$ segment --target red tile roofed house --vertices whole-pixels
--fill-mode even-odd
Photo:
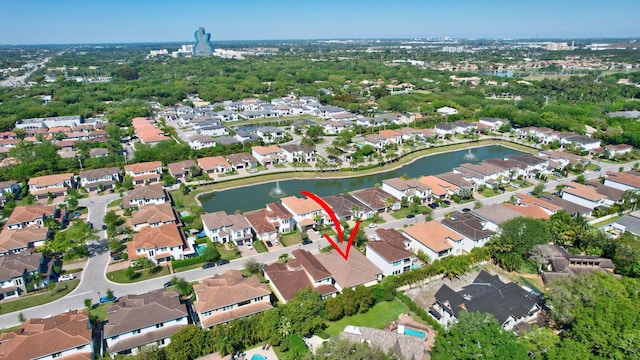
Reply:
[[[467,180],[475,183],[479,185],[494,183],[501,178],[506,179],[510,177],[510,169],[499,166],[497,166],[485,161],[478,164],[466,163],[462,164],[453,170],[454,172],[459,173]]]
[[[537,206],[517,205],[510,204],[505,202],[502,206],[515,211],[521,215],[525,217],[530,217],[536,219],[541,219],[546,220],[550,219],[550,215],[542,208]]]
[[[159,182],[162,174],[162,163],[159,161],[153,161],[151,162],[145,162],[127,165],[124,166],[125,174],[131,177],[133,181],[134,185],[143,184],[146,182],[152,183]]]
[[[80,186],[84,187],[88,192],[98,190],[101,186],[105,189],[110,188],[114,188],[116,183],[120,181],[120,169],[115,167],[108,168],[103,168],[83,171],[79,173]]]
[[[196,161],[188,159],[190,160],[185,160],[178,162],[171,163],[167,164],[168,172],[177,180],[184,180],[187,174],[190,174],[192,166],[197,168]]]
[[[308,268],[303,267],[302,263],[296,258],[284,264],[278,262],[267,265],[264,269],[264,276],[269,281],[269,285],[273,292],[280,302],[285,303],[293,298],[298,291],[310,288],[321,294],[322,298],[326,298],[330,296],[334,296],[339,292],[330,282],[329,278],[321,279],[325,282],[316,282],[310,275]]]
[[[422,251],[432,260],[437,260],[448,256],[460,254],[462,247],[462,241],[465,237],[436,221],[430,221],[428,222],[419,222],[403,229],[403,235],[411,241],[410,246],[414,252]]]
[[[628,172],[607,172],[605,179],[604,185],[618,189],[624,191],[636,191],[640,190],[640,173],[633,171]]]
[[[281,198],[281,202],[285,209],[292,214],[293,218],[299,229],[303,231],[315,225],[317,219],[321,225],[326,220],[323,208],[317,203],[311,199],[303,198],[299,198],[295,196],[290,196]]]
[[[235,170],[254,168],[258,166],[258,162],[256,158],[252,155],[246,152],[231,154],[227,155],[227,160]]]
[[[251,227],[245,216],[238,214],[233,214],[229,215],[222,211],[218,211],[213,213],[209,213],[202,215],[203,230],[212,242],[225,243],[229,241],[233,241],[239,247],[245,243],[251,243],[253,239],[253,235],[251,231]]]
[[[561,206],[557,205],[536,197],[527,194],[519,193],[517,196],[517,202],[519,205],[530,206],[536,206],[544,210],[547,214],[552,215],[561,210],[563,210]]]
[[[258,240],[265,241],[269,240],[272,241],[277,239],[278,235],[278,230],[274,224],[269,217],[270,212],[266,209],[262,209],[257,211],[244,214],[253,231]]]
[[[128,260],[134,263],[136,258],[146,257],[150,259],[153,263],[157,265],[163,262],[173,259],[179,260],[183,259],[186,253],[192,252],[187,243],[183,232],[178,228],[176,224],[171,223],[163,226],[155,227],[144,227],[137,233],[133,235],[133,240],[127,243]]]
[[[382,138],[386,139],[387,144],[398,144],[402,143],[402,133],[399,132],[394,130],[388,129],[383,130],[379,131],[379,136]]]
[[[55,205],[28,205],[26,206],[17,206],[5,224],[5,230],[23,229],[23,228],[36,226],[39,227],[43,227],[46,218],[59,216],[59,211]]]
[[[372,187],[353,192],[352,195],[355,199],[361,202],[368,207],[379,212],[386,212],[390,210],[398,210],[401,206],[400,200],[388,193],[376,187]]]
[[[161,184],[155,184],[151,185],[145,186],[135,188],[127,192],[127,195],[123,197],[122,205],[124,209],[136,207],[141,207],[147,205],[157,205],[164,204],[168,199],[167,193]]]
[[[286,157],[283,151],[279,146],[275,145],[268,146],[252,146],[252,155],[262,164],[266,166],[267,165],[275,164],[287,161]]]
[[[157,227],[172,223],[176,224],[179,223],[176,213],[169,203],[165,203],[158,205],[150,205],[142,207],[140,210],[133,212],[131,218],[127,219],[127,223],[134,231],[138,231],[143,228],[148,226],[151,227]]]
[[[204,279],[198,284],[194,285],[194,292],[197,298],[193,303],[194,308],[201,322],[201,326],[206,329],[219,324],[227,323],[235,319],[253,315],[271,309],[270,297],[271,293],[267,285],[261,283],[256,276],[244,278],[241,272],[236,270],[229,270],[219,275]]]
[[[434,176],[422,176],[417,180],[422,183],[427,187],[431,189],[431,194],[434,198],[443,199],[449,198],[450,196],[455,194],[458,192],[459,188],[455,185],[438,178]]]
[[[47,359],[51,358],[72,359],[92,359],[94,352],[92,334],[93,330],[89,324],[88,314],[82,310],[74,310],[44,318],[32,318],[22,323],[18,329],[0,334],[0,359],[16,360],[21,359]]]
[[[367,287],[375,285],[382,279],[383,272],[360,252],[356,249],[351,249],[347,262],[337,251],[333,250],[316,255],[317,261],[330,271],[334,286],[341,291],[345,288],[350,288],[355,289],[356,286],[363,286]],[[339,244],[344,254],[346,250],[346,241]]]
[[[133,118],[132,121],[132,125],[134,128],[136,134],[142,143],[147,144],[153,145],[161,141],[171,140],[172,139],[164,135],[162,130],[161,130],[156,126],[155,121],[142,118]]]
[[[18,253],[24,250],[44,245],[46,241],[50,236],[48,227],[33,227],[28,228],[13,230],[6,229],[0,232],[0,256],[12,253]]]
[[[121,297],[118,302],[108,307],[107,312],[108,317],[104,327],[103,337],[105,346],[104,350],[112,356],[119,354],[126,354],[135,355],[145,347],[152,345],[159,347],[166,347],[170,342],[170,337],[181,328],[189,323],[189,314],[185,305],[177,292],[161,289],[138,295],[131,294]]]
[[[68,188],[71,188],[75,186],[74,173],[65,173],[61,174],[49,175],[31,178],[28,183],[30,193],[37,199],[47,198],[49,194],[56,196],[66,196]]]
[[[412,259],[413,255],[410,250],[409,245],[409,240],[393,229],[376,229],[376,235],[379,241],[370,241],[366,243],[366,258],[379,268],[385,276],[393,275],[397,275],[410,270],[412,266]]]
[[[633,150],[633,146],[625,144],[619,144],[617,145],[605,145],[604,148],[605,152],[605,156],[609,159],[612,159],[619,156],[623,156],[629,153]]]
[[[423,202],[428,201],[431,197],[431,188],[420,181],[413,179],[405,180],[401,178],[392,178],[383,180],[382,185],[382,190],[385,191],[395,197],[400,199],[405,198],[411,202],[413,198],[417,196]]]
[[[217,174],[222,174],[227,173],[233,171],[233,168],[225,158],[221,156],[215,156],[211,157],[206,157],[197,159],[198,165],[202,168],[204,172],[210,175]]]
[[[607,196],[598,193],[594,187],[573,182],[563,182],[564,188],[562,191],[562,199],[566,200],[585,207],[592,209],[605,204],[605,200]]]

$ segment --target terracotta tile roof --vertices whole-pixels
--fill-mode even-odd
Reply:
[[[327,296],[339,292],[333,285],[321,285],[315,288],[304,270],[297,260],[290,260],[287,264],[275,263],[267,265],[264,269],[265,274],[269,277],[271,286],[275,287],[282,296],[285,302],[293,298],[298,291],[303,290],[310,287],[317,291],[323,296]]]
[[[436,221],[430,221],[428,222],[419,222],[403,229],[404,233],[424,245],[435,252],[440,252],[448,249],[452,249],[453,247],[447,239],[451,239],[453,241],[461,241],[464,237],[456,232]]]
[[[162,289],[137,295],[129,294],[119,299],[117,303],[110,306],[107,311],[108,315],[108,320],[104,327],[104,337],[107,338],[139,329],[170,321],[187,317],[188,313],[185,305],[180,300],[179,294],[175,291],[169,291]],[[110,347],[109,351],[114,351]]]
[[[229,163],[235,166],[238,165],[244,165],[245,162],[249,162],[253,164],[257,163],[257,159],[252,155],[251,154],[246,152],[241,152],[243,153],[231,154],[227,155],[227,159]]]
[[[193,166],[197,166],[195,161],[193,160],[183,160],[183,161],[166,164],[169,172],[172,176],[180,175],[181,176],[189,172],[190,168]]]
[[[25,206],[17,206],[11,214],[9,218],[6,223],[7,225],[18,224],[24,223],[32,221],[36,219],[41,219],[44,217],[50,217],[54,216],[56,209],[56,205],[29,205]]]
[[[298,215],[306,214],[318,211],[322,211],[322,207],[317,203],[311,199],[305,198],[299,198],[295,196],[290,196],[281,198],[281,202]]]
[[[158,168],[162,169],[162,163],[159,161],[153,161],[151,162],[145,162],[127,165],[124,166],[125,172],[130,173],[136,174],[146,172],[156,172]]]
[[[291,219],[293,216],[281,203],[277,202],[273,202],[266,205],[266,208],[274,214],[272,215],[280,219]]]
[[[536,219],[549,219],[550,217],[549,213],[537,206],[517,205],[510,204],[505,202],[501,205],[516,212],[525,217],[530,217]]]
[[[38,187],[46,186],[50,186],[64,183],[65,181],[69,181],[74,177],[74,173],[66,173],[62,174],[57,174],[30,178],[28,185]]]
[[[304,269],[307,274],[316,282],[325,279],[333,277],[331,273],[322,263],[321,264],[315,256],[308,251],[304,250],[294,250],[292,253],[293,256]]]
[[[608,172],[606,179],[607,180],[620,183],[640,190],[640,177],[638,173],[632,172],[623,173],[617,172]]]
[[[211,171],[220,167],[227,168],[231,166],[229,162],[225,158],[221,156],[215,156],[211,157],[206,157],[197,159],[199,166],[205,171]]]
[[[386,199],[391,199],[393,203],[400,201],[394,197],[390,194],[376,187],[372,187],[361,190],[351,193],[354,197],[372,209],[383,209],[387,207]]]
[[[448,182],[438,178],[435,176],[423,176],[417,180],[426,186],[431,188],[432,194],[439,196],[445,196],[449,191],[454,192],[458,190],[457,186]]]
[[[38,358],[86,345],[91,345],[92,339],[92,330],[88,325],[88,316],[84,311],[76,310],[67,312],[46,318],[32,318],[21,324],[19,328],[13,331],[0,334],[0,359],[29,359]]]
[[[213,229],[230,228],[234,230],[239,229],[237,230],[244,229],[251,227],[244,215],[236,214],[228,214],[224,211],[218,211],[216,212],[204,214],[201,216],[203,224],[209,229]]]
[[[412,253],[408,250],[405,244],[406,238],[396,231],[392,229],[377,229],[376,232],[381,241],[370,241],[366,243],[367,251],[372,250],[390,263],[412,257]]]
[[[461,187],[472,187],[472,184],[468,181],[463,178],[460,174],[450,172],[448,173],[441,174],[435,176],[444,181],[452,184],[460,188]]]
[[[135,348],[146,345],[154,345],[158,341],[169,338],[185,325],[180,324],[176,324],[169,326],[165,326],[155,330],[142,333],[138,335],[130,337],[125,337],[109,346],[107,350],[112,354],[116,354],[122,351]],[[68,360],[66,356],[61,360]]]
[[[330,269],[332,277],[343,288],[350,288],[361,285],[376,283],[382,275],[382,270],[381,270],[356,249],[351,249],[347,262],[337,251],[333,250],[325,253],[321,253],[316,256],[318,260],[325,268]],[[344,243],[343,252],[346,250],[346,241]]]
[[[127,220],[130,226],[134,227],[143,224],[165,223],[172,222],[177,223],[177,219],[174,210],[168,202],[160,205],[150,205],[142,207],[141,209],[132,213],[132,217]]]
[[[0,234],[0,252],[8,252],[15,249],[19,249],[29,247],[31,243],[45,241],[48,235],[49,227],[35,228],[29,228],[13,230],[3,230]]]
[[[520,193],[516,195],[519,201],[519,204],[526,205],[535,205],[542,208],[554,213],[563,209],[561,206],[527,194]]]
[[[226,323],[239,318],[253,315],[274,308],[269,302],[257,302],[249,304],[243,306],[226,311],[220,312],[204,318],[202,321],[203,327],[208,328],[220,324]]]
[[[221,274],[213,277],[204,279],[198,284],[194,285],[194,291],[196,295],[196,300],[193,304],[196,311],[200,314],[225,307],[271,294],[271,292],[267,286],[261,283],[256,276],[252,276],[244,278],[241,272],[236,270],[228,270]],[[266,302],[270,309],[270,302]]]
[[[111,176],[114,174],[119,174],[120,170],[119,168],[115,167],[110,167],[108,168],[100,168],[98,169],[88,170],[80,172],[79,177],[82,178],[80,179],[85,178],[89,180],[95,179],[99,179],[107,176]]]
[[[154,248],[159,249],[165,247],[169,247],[184,246],[184,240],[182,235],[176,224],[172,223],[157,227],[144,227],[137,233],[133,235],[133,240],[126,245],[128,245],[129,259],[134,259],[138,257],[135,251],[137,249],[152,249]]]
[[[566,187],[561,191],[592,201],[597,201],[602,200],[607,198],[606,196],[598,193],[595,188],[589,186],[574,182],[565,182],[561,184]]]
[[[264,156],[269,155],[275,153],[280,153],[283,151],[282,150],[279,146],[275,145],[271,145],[269,146],[254,146],[253,145],[252,150],[259,154]]]
[[[265,209],[262,209],[255,212],[245,214],[246,219],[257,234],[261,234],[278,232],[277,228],[271,223],[267,217],[269,213],[269,211]]]

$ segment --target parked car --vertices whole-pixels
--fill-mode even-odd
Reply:
[[[307,245],[312,243],[312,241],[308,239],[306,239],[302,241],[302,245]]]
[[[172,281],[167,281],[169,282],[166,282],[163,284],[164,288],[167,288],[173,285]]]
[[[92,230],[93,228],[93,224],[91,222],[87,222],[87,224]]]
[[[276,245],[279,245],[279,241],[280,240],[276,239],[272,242]]]
[[[211,268],[215,266],[215,264],[211,262],[207,262],[209,263],[205,263],[202,267],[202,269],[206,269]]]
[[[469,208],[464,208],[463,207],[462,212],[466,212],[464,213],[469,212],[472,210]]]
[[[121,253],[115,253],[117,254],[112,254],[111,256],[114,261],[121,260],[122,258],[122,257]]]
[[[443,202],[444,204],[449,206],[450,204],[451,206],[451,202],[448,200],[442,200],[442,204]]]
[[[74,274],[62,274],[58,279],[59,282],[67,281],[76,279],[76,275]]]
[[[429,207],[432,209],[435,209],[439,207],[439,204],[437,203],[429,203],[428,206]]]
[[[101,227],[101,230],[106,230],[107,229],[107,225],[105,224],[104,223]]]
[[[220,259],[216,264],[217,266],[226,265],[224,264],[229,264],[229,260],[224,259]]]
[[[116,297],[112,295],[110,299],[107,295],[104,296],[100,297],[100,301],[99,299],[100,304],[103,304],[108,302],[112,302],[116,300],[117,299]]]
[[[251,243],[248,243],[246,246],[248,250],[253,250],[253,247]]]
[[[415,215],[413,214],[409,214],[405,217],[408,219],[415,218]]]
[[[267,240],[265,243],[268,247],[272,247],[273,245],[271,241]]]
[[[377,227],[377,224],[375,223],[370,223],[368,226],[368,228],[373,228]]]

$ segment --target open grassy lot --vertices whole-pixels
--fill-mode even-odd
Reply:
[[[398,319],[399,314],[404,313],[410,313],[409,309],[404,304],[397,300],[379,303],[370,309],[365,313],[343,318],[335,322],[331,322],[326,330],[327,333],[332,336],[336,336],[344,329],[346,325],[365,326],[379,329],[383,329],[392,321]]]

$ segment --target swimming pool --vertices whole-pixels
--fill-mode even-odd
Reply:
[[[426,336],[424,332],[420,331],[405,327],[404,330],[404,334],[422,338],[425,338]]]
[[[201,244],[197,246],[197,252],[200,256],[204,250],[207,246],[207,244]]]
[[[254,354],[251,358],[251,360],[265,360],[267,359],[263,356],[259,354]]]

